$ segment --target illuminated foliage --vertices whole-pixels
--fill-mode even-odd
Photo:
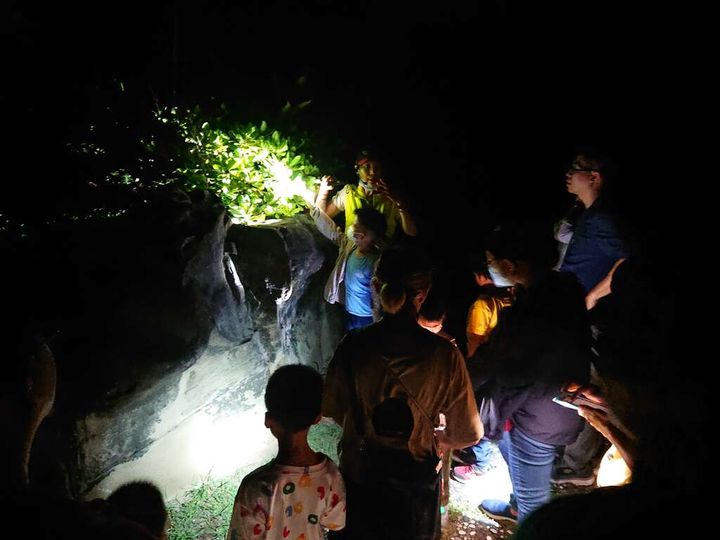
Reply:
[[[236,220],[244,223],[261,222],[267,219],[288,217],[303,211],[305,207],[303,199],[313,195],[313,185],[317,183],[318,167],[301,150],[306,141],[295,141],[281,135],[278,131],[270,130],[265,122],[222,129],[201,120],[197,111],[180,112],[175,108],[160,110],[157,114],[160,121],[176,126],[185,144],[187,152],[182,166],[178,167],[175,173],[187,189],[208,189],[218,195]]]

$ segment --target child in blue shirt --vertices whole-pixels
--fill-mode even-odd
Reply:
[[[387,225],[383,214],[370,207],[363,207],[355,210],[356,220],[352,227],[352,234],[346,236],[341,229],[318,206],[312,206],[311,215],[319,231],[339,247],[338,258],[325,286],[324,297],[329,303],[344,303],[346,315],[345,329],[349,330],[369,325],[374,321],[373,299],[371,282],[375,264],[379,256],[381,247],[384,243]]]

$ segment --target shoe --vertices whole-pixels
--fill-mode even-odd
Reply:
[[[578,472],[569,467],[561,467],[554,470],[550,481],[554,485],[565,485],[569,484],[577,486],[592,486],[595,482],[595,476],[591,470],[589,473],[583,472]]]
[[[451,471],[450,476],[453,480],[463,483],[467,482],[477,477],[482,475],[485,471],[475,465],[459,465],[454,467]]]
[[[487,499],[482,501],[478,508],[490,517],[497,521],[502,521],[518,523],[517,512],[513,513],[512,505],[506,501],[494,499]]]

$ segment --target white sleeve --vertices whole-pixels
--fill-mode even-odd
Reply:
[[[267,519],[267,514],[265,508],[267,505],[267,501],[256,501],[255,508],[249,508],[253,503],[249,499],[248,494],[241,486],[235,499],[234,505],[226,540],[261,540],[266,539],[267,535],[266,527]]]
[[[561,243],[568,244],[572,238],[573,234],[573,225],[569,221],[565,220],[561,220],[560,222],[556,223],[554,233],[555,239]]]
[[[310,214],[315,223],[316,226],[321,233],[322,234],[331,241],[336,244],[340,244],[340,240],[345,236],[343,232],[328,215],[317,207],[313,205]]]
[[[339,530],[345,528],[346,512],[346,492],[344,482],[339,471],[336,468],[331,479],[331,494],[327,499],[325,510],[320,520],[320,524],[324,527],[330,530]]]

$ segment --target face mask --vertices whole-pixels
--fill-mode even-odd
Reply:
[[[367,183],[362,180],[359,180],[359,187],[363,188],[367,193],[371,193],[375,190],[375,186],[372,184]]]
[[[495,270],[493,267],[488,265],[488,270],[491,278],[495,286],[500,287],[507,287],[515,285]]]

